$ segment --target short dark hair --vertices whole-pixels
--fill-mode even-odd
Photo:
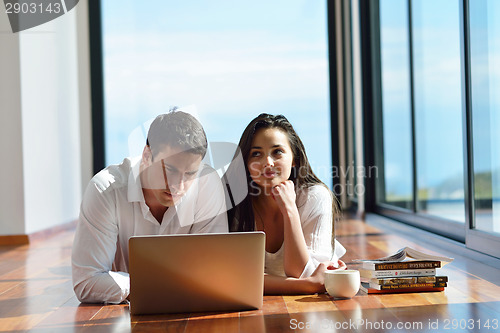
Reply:
[[[166,145],[182,149],[183,151],[200,155],[204,158],[208,146],[205,132],[200,122],[193,116],[174,107],[167,113],[157,116],[151,124],[148,133],[146,143],[150,148],[154,157],[160,151],[163,145]]]

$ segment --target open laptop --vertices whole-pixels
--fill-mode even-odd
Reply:
[[[130,312],[135,315],[140,314],[245,310],[250,309],[257,309],[262,306],[263,298],[265,243],[265,234],[261,232],[246,232],[242,233],[141,236],[130,237],[129,244],[130,302]]]

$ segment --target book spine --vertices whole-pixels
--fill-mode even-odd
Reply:
[[[377,289],[384,290],[405,289],[429,288],[437,288],[446,287],[448,283],[444,282],[440,282],[438,283],[417,283],[411,284],[389,285],[371,285],[370,283],[370,287]]]
[[[430,292],[439,292],[444,291],[445,287],[433,288],[423,288],[403,289],[381,290],[374,289],[372,288],[368,288],[361,286],[360,289],[361,290],[368,294],[381,294],[402,293],[409,293]]]
[[[418,269],[416,270],[382,270],[378,271],[370,270],[360,270],[361,276],[362,277],[370,279],[371,278],[379,278],[400,277],[423,276],[434,276],[436,273],[436,269]]]
[[[388,263],[378,263],[374,264],[374,270],[392,270],[413,269],[420,269],[437,268],[441,268],[441,261],[415,261],[414,262],[410,262]]]
[[[379,285],[397,285],[403,284],[426,283],[431,283],[448,282],[448,276],[411,276],[409,277],[401,277],[376,279],[372,279],[369,281]]]

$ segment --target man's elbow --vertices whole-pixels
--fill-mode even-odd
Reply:
[[[102,303],[102,301],[99,302],[92,297],[91,294],[87,288],[85,288],[86,283],[84,282],[80,282],[82,283],[75,284],[73,287],[74,292],[78,300],[82,303]]]
[[[116,286],[104,286],[99,282],[103,281],[96,281],[93,279],[88,279],[74,284],[73,288],[76,296],[78,300],[82,303],[96,303],[115,304],[119,304],[125,301],[128,295],[128,290],[122,290]]]
[[[87,280],[73,285],[74,292],[78,300],[82,303],[111,303],[109,300],[109,295],[100,294],[95,291],[96,285],[95,287],[95,282],[89,281]],[[121,301],[115,302],[120,303]]]

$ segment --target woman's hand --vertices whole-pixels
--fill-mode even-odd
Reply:
[[[334,263],[330,261],[320,263],[319,265],[309,278],[305,278],[308,280],[310,287],[310,293],[322,293],[326,292],[324,283],[325,277],[325,272],[328,270],[346,270],[346,264],[342,260],[338,260],[338,267],[335,267]]]
[[[333,268],[333,270],[346,270],[347,268],[346,264],[341,260],[338,260],[338,266],[337,268]]]
[[[264,279],[264,293],[267,295],[300,294],[308,294],[323,293],[325,292],[324,279],[325,272],[328,270],[343,270],[347,268],[343,261],[339,260],[338,263],[338,268],[334,268],[334,263],[330,261],[324,262],[319,265],[312,275],[306,278],[297,278],[277,276],[265,274]]]
[[[275,186],[270,190],[283,218],[283,246],[284,250],[283,263],[284,269],[286,276],[291,277],[299,278],[309,259],[309,255],[303,232],[299,213],[295,202],[296,195],[293,181],[287,180]]]
[[[271,192],[279,207],[282,213],[285,214],[289,211],[294,208],[296,209],[296,205],[295,201],[296,199],[296,195],[295,191],[294,184],[291,180],[288,180],[272,188]]]

